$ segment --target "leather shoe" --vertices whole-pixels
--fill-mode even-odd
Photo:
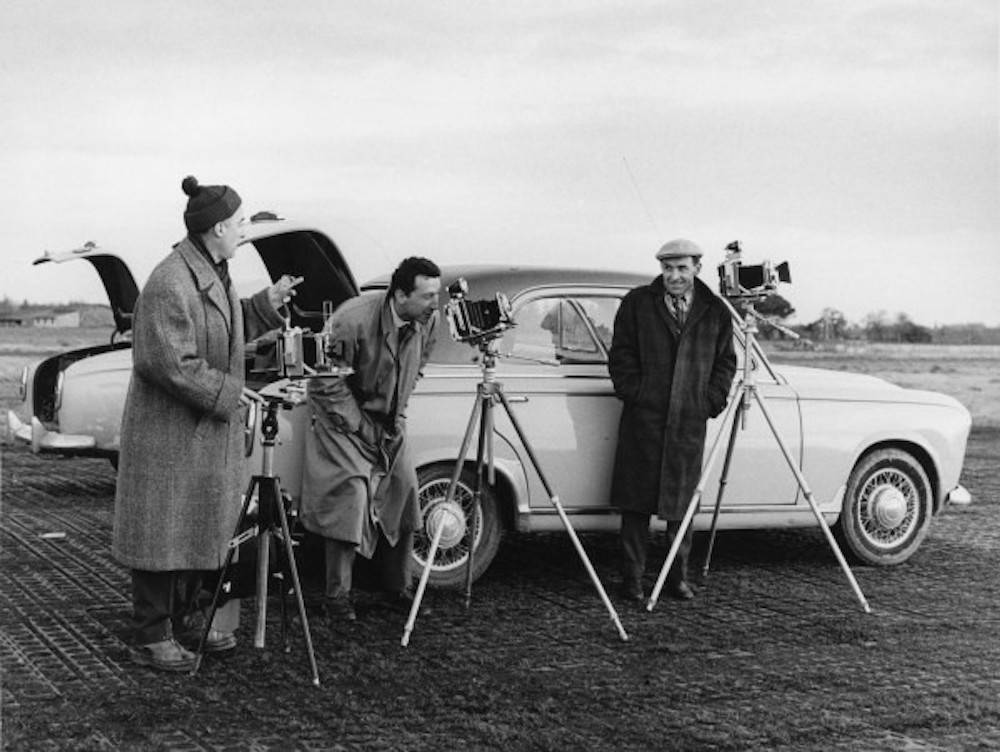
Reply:
[[[640,583],[633,581],[627,581],[622,584],[621,591],[621,595],[625,600],[640,603],[645,602],[645,597]]]
[[[183,631],[175,633],[175,639],[183,645],[197,652],[204,629],[204,617],[199,614],[197,618],[185,617]],[[204,653],[210,653],[223,652],[235,648],[238,640],[233,632],[210,628],[204,646]]]
[[[352,604],[348,596],[344,596],[333,598],[327,598],[324,605],[325,615],[330,622],[353,622],[357,620],[356,614]]]
[[[679,600],[690,600],[695,597],[695,593],[687,583],[682,581],[676,585],[673,585],[668,588],[668,595],[672,598]]]
[[[391,610],[405,615],[409,615],[414,601],[414,595],[408,591],[402,592],[382,592],[376,595],[376,604]],[[422,600],[420,606],[417,612],[417,616],[425,616],[431,614],[431,610]]]
[[[213,628],[209,630],[204,646],[205,653],[215,653],[235,649],[237,642],[235,633],[218,630]]]
[[[193,670],[196,664],[196,655],[183,647],[172,638],[156,642],[130,647],[130,657],[134,663],[163,671],[184,672]]]

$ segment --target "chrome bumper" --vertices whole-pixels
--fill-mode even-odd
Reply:
[[[31,446],[33,452],[38,453],[45,451],[75,451],[91,449],[96,446],[96,440],[93,436],[68,434],[47,430],[36,417],[32,417],[30,425],[21,421],[13,411],[8,410],[7,417],[7,431],[9,440],[13,443],[25,443]]]
[[[945,504],[950,505],[965,506],[971,504],[972,500],[971,493],[961,485],[958,485],[947,494],[945,498]]]

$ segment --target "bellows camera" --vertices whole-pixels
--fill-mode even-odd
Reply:
[[[727,254],[723,263],[718,266],[721,294],[729,298],[752,299],[764,298],[777,288],[778,282],[791,283],[790,270],[788,262],[782,262],[776,265],[768,260],[756,265],[746,265],[742,263],[742,251],[739,241],[734,241],[726,246]]]
[[[464,278],[459,278],[448,287],[449,300],[444,309],[447,317],[452,339],[477,345],[489,342],[502,336],[503,332],[514,325],[510,302],[504,293],[496,292],[494,300],[467,300],[468,284]]]

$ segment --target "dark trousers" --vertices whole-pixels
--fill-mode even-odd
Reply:
[[[649,532],[650,514],[630,511],[621,511],[621,538],[623,553],[623,567],[622,574],[624,582],[639,584],[645,571]],[[678,552],[667,576],[666,583],[668,587],[675,587],[687,579],[687,565],[693,537],[693,526],[689,526],[679,546]],[[672,545],[680,526],[680,520],[666,522],[666,535],[668,547]]]
[[[392,546],[379,530],[379,537],[373,557],[373,564],[378,569],[380,588],[387,592],[400,594],[410,587],[410,562],[413,546],[413,532],[401,533],[396,546]],[[324,543],[326,578],[325,594],[327,598],[339,598],[349,596],[353,582],[353,568],[357,548],[355,544],[335,539],[325,538]]]
[[[184,620],[199,609],[198,597],[202,587],[203,572],[198,570],[151,571],[132,569],[131,573],[133,606],[132,625],[136,644],[143,645],[169,639],[184,628]],[[238,624],[239,600],[233,600],[218,609],[212,627],[225,631],[234,631]]]

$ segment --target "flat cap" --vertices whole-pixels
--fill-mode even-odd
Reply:
[[[702,249],[695,242],[682,238],[667,241],[659,250],[656,254],[656,259],[661,260],[666,258],[683,257],[692,257],[699,260],[703,253]]]

